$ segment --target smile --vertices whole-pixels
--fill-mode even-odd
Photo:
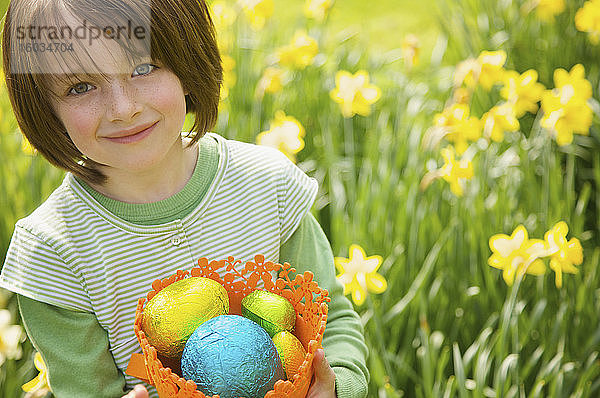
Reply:
[[[125,144],[138,142],[148,136],[159,122],[155,122],[150,126],[136,132],[124,132],[123,135],[111,137],[109,136],[105,138],[112,142]]]

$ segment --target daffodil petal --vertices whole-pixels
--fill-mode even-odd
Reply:
[[[556,269],[558,270],[555,270],[555,284],[557,288],[561,288],[562,286],[562,273],[560,269]]]
[[[546,267],[543,261],[539,259],[533,261],[527,266],[525,270],[527,274],[536,275],[541,275],[545,274],[546,270]]]
[[[503,271],[502,275],[505,282],[508,286],[512,286],[514,282],[515,274],[515,269],[511,267],[505,267]]]
[[[488,264],[493,267],[498,269],[502,269],[505,268],[506,260],[505,258],[497,254],[492,254],[488,259]]]
[[[343,273],[345,269],[345,265],[348,263],[348,259],[341,257],[335,257],[334,260],[335,267],[339,270],[338,271]]]
[[[373,293],[379,294],[384,292],[387,288],[387,282],[385,278],[381,275],[375,272],[366,275],[366,280],[367,290]]]
[[[352,291],[352,299],[354,303],[358,305],[362,305],[364,302],[366,298],[366,292],[360,285],[356,284],[355,288]]]
[[[528,240],[528,234],[526,228],[521,224],[514,230],[512,236],[511,234],[511,239],[513,239],[517,242],[519,243],[519,247],[523,243]]]
[[[26,392],[30,392],[35,391],[43,387],[44,383],[43,379],[41,374],[38,374],[35,378],[28,382],[22,385],[22,390]]]
[[[520,247],[520,245],[517,246],[510,237],[504,234],[498,234],[491,237],[489,241],[489,245],[492,250],[497,253],[502,257],[508,257],[512,252]]]
[[[567,247],[568,257],[573,264],[578,265],[582,264],[583,260],[583,250],[580,242],[577,238],[573,238],[568,242]]]

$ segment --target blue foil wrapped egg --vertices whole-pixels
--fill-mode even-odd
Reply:
[[[255,398],[263,398],[266,393],[273,388],[275,382],[281,379],[286,379],[279,355],[269,334],[258,324],[246,318],[236,315],[221,315],[207,321],[198,327],[190,337],[185,346],[181,361],[182,374],[186,379],[194,381],[199,389],[206,395],[218,395],[222,398],[234,398],[238,397]]]

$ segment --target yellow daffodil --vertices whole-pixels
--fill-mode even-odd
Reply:
[[[21,151],[27,155],[34,155],[38,152],[36,150],[27,139],[24,135],[21,135]]]
[[[303,69],[307,66],[312,64],[316,55],[318,54],[318,43],[303,30],[297,30],[292,39],[291,43],[281,48],[277,51],[280,64],[291,68]]]
[[[221,99],[226,99],[229,95],[229,90],[234,87],[237,79],[235,72],[235,60],[231,57],[227,55],[223,55],[222,57],[223,79],[223,83],[221,89]]]
[[[19,325],[15,325],[11,324],[11,320],[12,316],[9,310],[5,309],[0,309],[0,366],[8,359],[19,359],[21,356],[21,343],[24,337],[24,333],[22,327]]]
[[[479,83],[484,89],[489,91],[493,85],[503,80],[505,71],[503,67],[507,58],[506,51],[500,50],[498,51],[482,51],[477,60],[481,67],[479,78]]]
[[[419,39],[415,35],[409,34],[403,40],[401,44],[402,57],[404,61],[405,65],[409,69],[413,67],[418,63],[419,59],[420,46]]]
[[[506,283],[510,286],[514,283],[515,276],[524,274],[541,275],[545,273],[545,265],[541,258],[547,254],[546,244],[543,240],[537,239],[529,239],[527,231],[523,225],[519,225],[513,232],[511,236],[503,234],[499,234],[492,236],[489,240],[489,246],[493,253],[488,260],[488,264],[495,268],[504,270],[502,276]]]
[[[253,29],[257,31],[263,28],[267,20],[272,16],[274,9],[274,0],[239,0],[242,8],[250,20],[250,24]]]
[[[548,253],[550,257],[549,267],[555,272],[555,284],[557,288],[562,288],[562,272],[574,274],[578,272],[578,269],[574,267],[583,263],[583,250],[579,240],[575,237],[567,241],[568,225],[562,221],[556,224],[546,233],[544,238],[548,248]]]
[[[224,1],[216,1],[211,5],[212,13],[212,18],[217,34],[219,49],[221,53],[225,53],[231,51],[234,43],[234,36],[231,28],[237,17],[235,10]]]
[[[600,0],[591,0],[585,2],[581,8],[575,13],[575,25],[578,30],[583,32],[587,32],[590,42],[595,45],[600,42]]]
[[[492,108],[482,116],[483,127],[485,136],[496,142],[502,142],[504,139],[504,134],[506,131],[511,132],[517,131],[520,127],[519,122],[516,117],[513,105],[510,103],[502,103],[504,104],[497,105]]]
[[[371,111],[371,105],[377,101],[381,95],[381,90],[376,86],[369,83],[369,73],[363,70],[356,72],[353,76],[350,72],[342,70],[337,72],[336,77],[336,87],[330,91],[330,96],[335,102],[340,104],[343,117],[349,118],[357,114],[364,116],[370,115]]]
[[[454,73],[454,87],[457,88],[463,86],[463,85],[472,90],[477,84],[479,80],[479,76],[481,72],[481,64],[477,60],[473,58],[469,58],[459,63],[456,67]]]
[[[561,13],[565,10],[565,0],[534,0],[535,11],[538,18],[544,21],[549,22],[553,21],[555,16]]]
[[[336,278],[344,285],[344,295],[351,294],[352,299],[355,304],[360,305],[364,303],[368,292],[378,294],[384,292],[387,288],[387,282],[384,277],[376,272],[382,263],[382,256],[376,255],[367,257],[363,248],[355,244],[351,244],[349,251],[349,258],[335,257],[334,262],[337,269],[340,273]]]
[[[541,120],[542,127],[552,131],[559,146],[563,146],[572,143],[574,134],[588,135],[590,126],[592,125],[593,113],[586,101],[579,97],[573,95],[566,90],[559,92],[553,90],[545,93],[542,99],[542,108],[544,112],[544,116]]]
[[[220,32],[231,26],[235,21],[237,16],[235,11],[228,3],[219,0],[212,3],[211,8],[212,12],[211,17],[216,30]]]
[[[450,184],[451,191],[457,196],[463,196],[463,187],[464,181],[473,177],[473,170],[471,162],[466,159],[456,160],[454,148],[450,146],[442,149],[441,153],[445,163],[440,170],[441,172],[441,177]]]
[[[275,119],[271,122],[270,129],[259,134],[256,139],[257,144],[268,146],[278,149],[294,162],[295,160],[295,154],[302,150],[304,147],[303,137],[305,136],[305,130],[298,120],[290,116],[286,116],[282,110],[276,112]]]
[[[314,19],[319,22],[322,22],[327,14],[334,2],[333,0],[306,0],[304,4],[304,13],[307,18]]]
[[[271,93],[271,94],[279,92],[283,89],[283,82],[284,72],[281,68],[277,67],[267,67],[264,71],[262,76],[259,81],[258,86],[258,91],[261,97],[263,93]]]
[[[555,87],[553,90],[545,92],[542,97],[542,108],[544,115],[541,120],[541,126],[553,132],[558,145],[562,146],[570,144],[573,140],[573,134],[577,134],[588,135],[593,117],[593,112],[587,101],[591,96],[591,84],[584,77],[584,71],[583,66],[579,64],[574,66],[569,73],[562,69],[557,69],[554,74]]]
[[[453,102],[459,104],[467,104],[470,102],[472,93],[470,90],[464,87],[458,87],[453,90],[452,99],[453,97]]]
[[[34,364],[39,373],[36,377],[22,386],[23,391],[36,396],[43,396],[50,391],[47,375],[47,371],[46,366],[39,352],[36,352],[34,359]]]
[[[545,88],[542,84],[537,82],[538,78],[538,74],[536,70],[531,69],[521,74],[515,71],[508,71],[505,75],[504,85],[500,92],[502,97],[514,105],[515,117],[520,118],[527,112],[535,114],[538,109],[538,102],[540,101]]]
[[[568,73],[565,69],[559,68],[554,71],[553,77],[555,85],[555,88],[561,89],[566,86],[572,86],[575,94],[576,95],[586,100],[592,97],[592,87],[590,82],[585,77],[585,67],[581,64],[575,64]]]
[[[462,154],[468,148],[469,142],[473,142],[480,138],[482,133],[481,121],[477,118],[473,116],[469,116],[470,112],[470,107],[466,104],[454,104],[434,116],[434,125],[444,130],[444,137],[455,146],[457,153]]]

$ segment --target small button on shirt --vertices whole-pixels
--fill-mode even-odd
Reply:
[[[178,246],[184,239],[184,237],[180,235],[176,235],[171,238],[171,244],[174,246]]]

